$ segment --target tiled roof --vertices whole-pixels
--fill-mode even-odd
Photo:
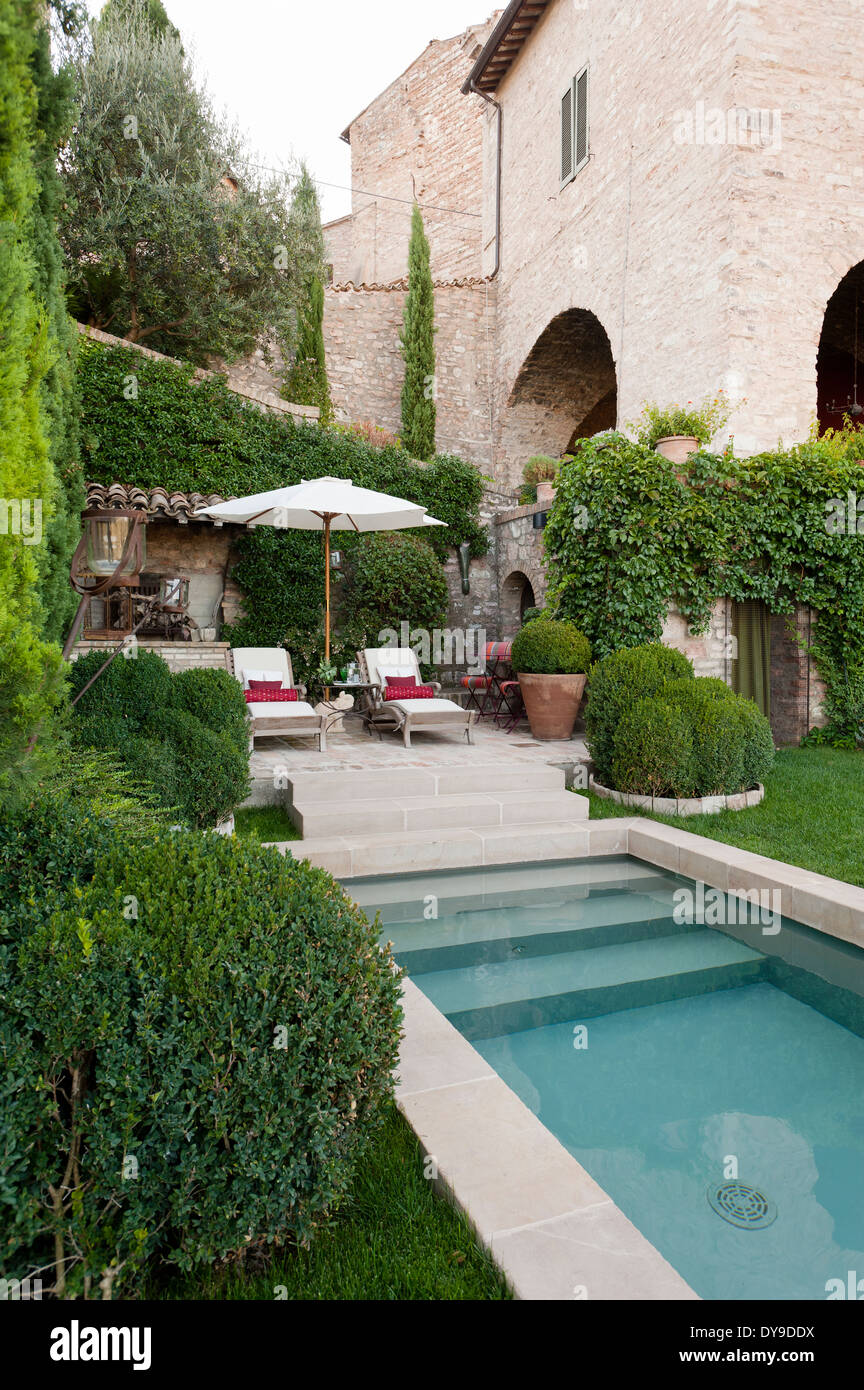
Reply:
[[[398,279],[384,283],[356,283],[350,280],[339,284],[334,284],[328,287],[329,291],[336,293],[357,292],[403,292],[409,289],[409,279],[407,275]],[[449,280],[439,280],[432,282],[435,289],[460,288],[484,285],[490,282],[488,277],[464,277],[459,279]]]
[[[217,494],[205,495],[197,493],[167,492],[165,488],[157,487],[148,492],[136,486],[117,483],[106,485],[91,482],[87,484],[87,508],[100,511],[123,510],[139,510],[145,513],[149,520],[173,520],[185,525],[191,520],[201,523],[222,525],[207,518],[194,516],[195,511],[203,507],[215,506],[225,500]]]
[[[489,37],[476,61],[462,90],[466,94],[477,89],[487,93],[493,93],[519,55],[524,45],[548,7],[549,0],[511,0]]]

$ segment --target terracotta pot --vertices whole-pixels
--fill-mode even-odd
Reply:
[[[689,436],[670,436],[659,439],[655,445],[655,450],[675,464],[683,464],[691,454],[697,451],[701,445],[697,438]]]
[[[554,500],[556,486],[554,482],[548,481],[542,481],[537,483],[537,499],[538,503],[550,502]]]
[[[555,675],[523,674],[517,672],[521,692],[533,736],[540,741],[569,739],[572,734],[587,679],[587,674]]]

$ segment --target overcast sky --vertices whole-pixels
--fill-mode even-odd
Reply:
[[[306,159],[319,184],[325,222],[350,211],[350,193],[322,184],[350,185],[350,150],[338,137],[353,118],[415,59],[430,40],[450,37],[487,18],[496,8],[495,0],[163,0],[219,109],[226,106],[268,164],[280,165],[292,153]],[[105,0],[87,0],[89,12],[97,15]]]

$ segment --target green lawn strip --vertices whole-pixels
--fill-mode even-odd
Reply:
[[[704,836],[864,887],[864,757],[860,752],[818,748],[779,750],[774,768],[766,784],[766,797],[758,807],[715,815],[670,817],[620,806],[589,793],[591,819],[639,815]]]
[[[468,1224],[449,1203],[435,1195],[430,1182],[423,1175],[423,1160],[414,1135],[394,1106],[365,1158],[345,1205],[328,1226],[322,1228],[308,1248],[276,1253],[266,1271],[247,1272],[235,1266],[200,1277],[155,1282],[147,1296],[174,1300],[274,1300],[280,1287],[289,1300],[314,1301],[501,1300],[511,1297],[501,1276],[475,1239]]]
[[[274,843],[297,840],[302,837],[290,819],[286,810],[277,804],[263,807],[246,807],[235,811],[235,834],[241,838],[251,839],[261,843]]]

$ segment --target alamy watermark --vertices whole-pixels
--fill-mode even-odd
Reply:
[[[6,499],[0,498],[0,536],[11,535],[19,536],[25,545],[37,545],[41,543],[43,534],[42,523],[42,499]]]
[[[780,150],[782,141],[782,114],[780,109],[739,107],[721,108],[708,106],[704,100],[699,100],[690,109],[680,109],[675,112],[673,138],[676,144],[706,146],[735,145]]]
[[[403,620],[398,631],[392,628],[381,630],[377,636],[378,648],[390,651],[411,649],[421,664],[436,667],[467,667],[470,674],[482,674],[486,668],[486,630],[481,628],[427,629],[422,628],[412,629],[408,621]]]
[[[699,881],[694,888],[682,887],[673,892],[673,919],[677,925],[738,926],[759,926],[764,936],[776,935],[781,931],[782,919],[781,890],[755,888],[724,893]]]

